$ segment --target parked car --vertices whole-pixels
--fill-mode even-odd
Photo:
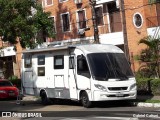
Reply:
[[[0,80],[0,99],[5,98],[17,98],[19,91],[19,89],[15,86],[8,80]]]

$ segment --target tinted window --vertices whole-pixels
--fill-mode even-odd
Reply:
[[[32,67],[32,56],[28,54],[25,54],[24,57],[24,66],[25,68],[29,68]]]
[[[115,78],[122,80],[127,80],[129,76],[130,77],[133,77],[133,73],[132,72],[128,62],[123,53],[94,53],[92,54],[88,54],[88,58],[91,69],[91,70],[93,77],[94,78],[98,80],[107,80],[112,78],[116,79]]]
[[[77,74],[80,75],[90,78],[90,74],[88,66],[86,59],[83,55],[79,55],[78,57],[77,55]]]
[[[39,56],[38,57],[38,65],[45,65],[45,55],[41,55]]]
[[[38,67],[38,76],[45,76],[45,67]]]
[[[13,86],[11,82],[7,81],[0,81],[0,87],[9,86]]]
[[[58,56],[54,56],[54,69],[64,69],[64,56],[62,55],[56,55]]]
[[[69,69],[74,69],[74,65],[75,65],[74,61],[74,57],[69,57]]]

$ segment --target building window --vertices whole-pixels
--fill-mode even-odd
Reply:
[[[38,67],[38,76],[45,76],[45,67]]]
[[[122,27],[121,16],[120,9],[116,7],[118,7],[116,3],[117,2],[110,2],[108,3],[103,6],[104,10],[104,12],[109,13],[108,17],[109,25],[108,26],[109,32],[118,32],[122,31]]]
[[[83,10],[81,10],[77,12],[78,14],[78,28],[81,29],[86,28],[86,24],[85,11]]]
[[[53,0],[42,0],[42,3],[43,7],[53,5]]]
[[[96,7],[95,10],[96,18],[98,19],[96,19],[98,27],[99,26],[104,24],[103,20],[103,16],[102,7]]]
[[[70,24],[69,17],[69,13],[65,13],[61,15],[62,24],[62,28],[63,32],[70,31]]]
[[[61,2],[65,2],[69,0],[59,0],[60,4]]]
[[[138,28],[142,27],[143,21],[142,15],[139,13],[135,13],[133,16],[133,23],[136,28]]]
[[[49,17],[49,20],[50,18],[53,22],[53,32],[56,33],[56,29],[55,24],[56,26],[55,21],[55,17],[51,16],[53,17]]]
[[[32,66],[32,56],[28,54],[27,53],[24,57],[24,67],[27,68],[31,68]]]
[[[39,56],[38,57],[38,65],[45,65],[45,55],[41,55]]]
[[[64,69],[64,56],[62,55],[56,55],[58,56],[54,56],[54,69]]]

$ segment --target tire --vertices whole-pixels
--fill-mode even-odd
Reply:
[[[90,108],[92,104],[91,105],[91,100],[90,102],[88,96],[86,92],[83,92],[81,95],[81,102],[83,106],[83,107],[88,108]]]
[[[47,95],[45,91],[43,91],[40,96],[41,98],[41,103],[44,105],[48,105],[49,103],[49,98],[48,100]]]

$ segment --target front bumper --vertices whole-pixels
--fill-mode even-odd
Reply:
[[[19,95],[17,93],[13,93],[11,94],[8,93],[4,94],[0,94],[0,97],[1,99],[6,98],[15,98]]]
[[[116,100],[129,100],[136,99],[137,95],[137,91],[135,90],[131,91],[125,92],[127,91],[123,92],[125,91],[117,92],[110,92],[96,91],[93,92],[93,100],[91,101],[101,101]]]

